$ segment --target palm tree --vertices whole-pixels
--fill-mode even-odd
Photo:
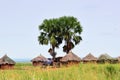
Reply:
[[[54,61],[56,54],[55,49],[56,47],[57,49],[62,42],[62,38],[58,35],[60,34],[60,30],[58,26],[58,19],[48,19],[50,20],[45,19],[41,25],[39,25],[40,35],[38,38],[39,44],[46,45],[48,45],[50,42],[51,46],[51,47],[48,51],[53,58]]]
[[[74,48],[75,45],[79,44],[82,39],[80,35],[82,31],[82,28],[79,21],[74,17],[70,16],[66,17],[68,16],[64,16],[59,18],[59,22],[60,26],[59,24],[61,31],[61,33],[63,37],[64,42],[65,40],[65,45],[63,47],[63,51],[67,53],[73,48]]]
[[[40,32],[40,36],[38,38],[39,43],[43,45],[48,45],[49,43],[51,44],[51,48],[48,50],[53,58],[54,59],[55,59],[56,51],[55,53],[55,48],[58,48],[60,44],[64,41],[65,41],[65,45],[63,47],[63,51],[67,53],[72,49],[73,49],[75,45],[79,44],[82,39],[80,35],[82,31],[82,28],[79,21],[74,17],[70,16],[63,16],[63,17],[52,19],[45,19],[41,25],[39,27]]]

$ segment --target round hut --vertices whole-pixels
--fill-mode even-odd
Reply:
[[[113,58],[112,62],[111,63],[115,64],[116,63],[120,63],[120,56],[116,58]]]
[[[90,53],[87,55],[82,59],[83,63],[96,63],[97,62],[97,58],[95,57]]]
[[[15,62],[16,61],[14,61],[6,55],[4,55],[0,60],[0,68],[3,69],[10,69],[14,68]]]
[[[43,66],[44,64],[45,63],[49,60],[43,56],[40,54],[40,55],[32,59],[31,61],[34,67],[35,66]]]
[[[120,63],[120,56],[117,58],[119,63]]]
[[[60,61],[62,65],[67,64],[78,64],[81,60],[81,58],[76,55],[72,52],[70,51],[69,53],[65,55],[61,60],[60,58]]]
[[[97,62],[100,63],[112,63],[110,62],[114,59],[112,57],[107,54],[103,54],[101,55],[100,55]]]

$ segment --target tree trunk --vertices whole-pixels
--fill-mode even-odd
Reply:
[[[55,59],[55,48],[52,44],[53,53],[53,57],[52,55],[53,58],[53,62]]]
[[[66,52],[68,55],[69,51],[69,44],[68,46],[69,42],[68,40],[67,43],[67,50]]]
[[[66,53],[68,54],[70,50],[69,46],[70,38],[68,33],[67,37],[68,35],[68,38],[66,42],[67,44],[67,49]]]

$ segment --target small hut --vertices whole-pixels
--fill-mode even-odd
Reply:
[[[35,66],[40,66],[45,65],[43,64],[49,60],[43,56],[40,54],[40,55],[32,59],[31,61],[34,67]]]
[[[83,63],[88,63],[88,62],[92,63],[96,63],[97,62],[97,58],[95,57],[90,53],[87,55],[82,59]]]
[[[112,64],[120,63],[120,57],[116,57],[118,58],[113,58],[111,61]]]
[[[3,69],[10,69],[14,68],[15,62],[16,61],[14,61],[6,55],[4,55],[0,60],[0,68]]]
[[[112,62],[111,63],[115,64],[116,63],[120,63],[120,56],[116,58],[113,58]]]
[[[110,62],[114,59],[112,57],[107,54],[103,54],[101,55],[100,55],[97,62],[100,63],[112,63]]]
[[[120,56],[117,58],[118,62],[119,64],[120,62]]]
[[[69,53],[65,55],[62,59],[60,59],[61,64],[78,64],[81,60],[81,58],[76,55],[72,52],[70,51]]]

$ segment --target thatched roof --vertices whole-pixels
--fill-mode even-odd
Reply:
[[[60,61],[62,62],[75,61],[79,61],[77,62],[81,61],[80,57],[79,57],[70,51],[70,52],[63,57]]]
[[[46,58],[40,54],[40,55],[36,57],[31,60],[32,62],[36,61],[34,62],[44,62],[48,60],[47,58]]]
[[[116,58],[120,63],[120,56]]]
[[[0,64],[15,64],[15,61],[14,61],[6,55],[4,55],[0,60]]]
[[[84,57],[83,60],[84,61],[97,61],[97,58],[95,57],[90,53]]]
[[[103,54],[99,56],[98,60],[109,60],[114,59],[112,57],[107,54]]]

